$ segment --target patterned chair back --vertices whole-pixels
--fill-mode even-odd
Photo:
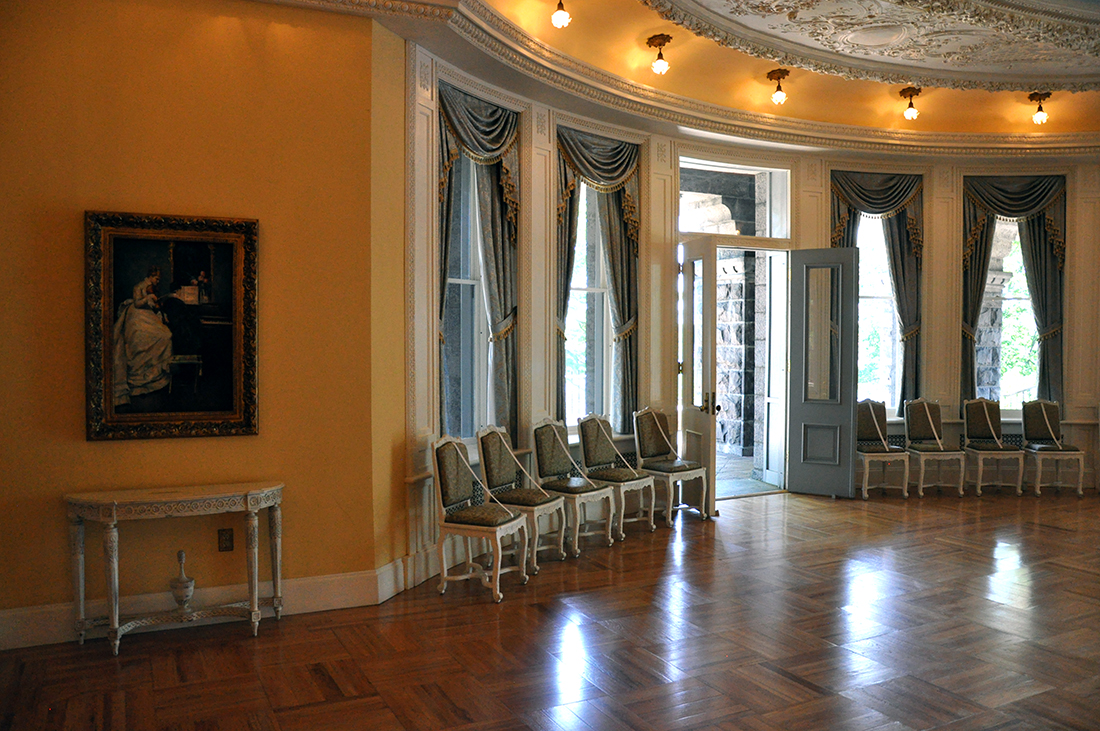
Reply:
[[[1062,437],[1060,429],[1060,408],[1058,403],[1045,400],[1037,400],[1024,403],[1022,408],[1024,437],[1026,442],[1061,441]]]
[[[637,414],[635,420],[635,427],[639,452],[638,456],[639,460],[646,460],[658,457],[664,457],[673,453],[670,448],[671,440],[667,416],[662,412],[654,410],[646,410]]]
[[[609,421],[600,416],[590,415],[580,420],[579,425],[584,466],[588,468],[610,465],[617,466],[618,458],[615,448],[609,437],[611,430]]]
[[[472,503],[476,494],[480,494],[481,490],[476,484],[468,466],[469,462],[466,444],[456,439],[447,439],[436,443],[434,448],[435,478],[444,513],[447,509],[467,503]]]
[[[980,398],[964,402],[964,424],[967,441],[975,440],[982,441],[1002,441],[1001,419],[999,402]]]
[[[885,403],[869,400],[862,400],[857,403],[856,426],[856,442],[872,442],[881,443],[885,440],[887,421]]]
[[[506,433],[497,427],[488,427],[479,434],[479,452],[481,460],[481,466],[485,479],[485,483],[490,491],[494,491],[498,488],[514,484],[517,479],[518,468]]]
[[[905,423],[907,439],[911,442],[931,442],[943,439],[942,421],[940,404],[920,398],[906,402],[905,409]]]
[[[534,445],[538,478],[557,477],[571,473],[573,469],[572,461],[562,445],[567,443],[567,431],[565,425],[560,422],[549,422],[538,425],[534,430]]]

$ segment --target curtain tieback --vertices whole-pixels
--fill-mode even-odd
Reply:
[[[920,323],[915,324],[905,330],[904,329],[901,339],[904,342],[910,340],[915,337],[919,334],[921,328]]]
[[[962,327],[962,334],[967,338],[972,341],[976,341],[974,328],[970,326],[963,322]]]
[[[516,308],[514,306],[510,313],[494,327],[494,331],[489,340],[490,343],[498,342],[507,338],[514,331],[515,327]]]
[[[556,319],[556,330],[558,335],[563,341],[567,340],[565,332],[566,322],[561,319]]]
[[[636,331],[637,327],[637,316],[632,317],[620,327],[615,329],[614,342],[618,342],[628,337]]]
[[[1046,328],[1039,333],[1038,340],[1041,342],[1049,339],[1061,334],[1062,326],[1060,323]]]

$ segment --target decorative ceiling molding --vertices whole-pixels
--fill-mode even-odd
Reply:
[[[1042,155],[1092,155],[1100,153],[1100,133],[1048,134],[1022,134],[926,133],[814,122],[732,109],[657,90],[625,79],[564,54],[530,36],[478,0],[464,0],[447,24],[462,38],[501,63],[550,86],[608,107],[653,120],[727,136],[752,139],[796,146],[860,151],[888,154],[1015,157]]]
[[[1100,89],[1100,12],[1079,0],[758,0],[638,0],[665,19],[718,44],[779,63],[846,78],[931,87],[1009,91],[1088,91]]]
[[[384,16],[407,17],[446,21],[453,15],[457,6],[457,0],[442,0],[436,3],[424,2],[410,2],[395,0],[259,0],[263,2],[348,14],[367,16]]]

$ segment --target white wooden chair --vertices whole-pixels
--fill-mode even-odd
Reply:
[[[1076,492],[1079,498],[1083,496],[1084,454],[1079,448],[1063,443],[1060,425],[1060,409],[1058,403],[1045,400],[1035,400],[1023,404],[1023,422],[1025,463],[1030,459],[1034,464],[1034,494],[1040,497],[1044,463],[1051,460],[1054,464],[1054,478],[1046,485],[1058,488],[1071,485],[1059,481],[1059,468],[1062,463],[1076,464],[1077,470]]]
[[[619,539],[625,540],[624,522],[646,522],[651,532],[656,528],[654,520],[655,498],[655,485],[653,477],[630,466],[615,446],[611,436],[611,427],[609,421],[601,416],[590,414],[579,420],[579,426],[583,471],[589,479],[610,486],[614,489],[617,506],[616,510]],[[625,515],[626,496],[632,492],[639,492],[639,512],[628,519]]]
[[[945,487],[950,486],[943,478],[943,468],[945,464],[956,463],[958,468],[957,490],[960,498],[964,496],[965,462],[966,456],[964,450],[951,448],[944,443],[940,404],[921,398],[905,402],[906,449],[911,463],[915,462],[918,473],[917,486],[918,496],[923,498],[925,486]],[[938,483],[925,483],[926,468],[929,461],[935,463]]]
[[[963,402],[964,427],[964,449],[969,463],[973,463],[976,468],[975,482],[977,496],[981,497],[985,462],[992,460],[997,466],[997,477],[1000,478],[1000,468],[1003,462],[1014,462],[1018,470],[1014,484],[1017,496],[1022,494],[1022,483],[1024,467],[1024,455],[1022,450],[1003,441],[999,402],[980,398]]]
[[[500,589],[500,574],[518,571],[524,584],[529,580],[526,571],[527,535],[524,514],[493,501],[470,466],[465,444],[456,438],[445,436],[432,445],[433,474],[438,510],[440,578],[439,591],[445,594],[447,583],[475,578],[492,591],[495,603],[504,599]],[[458,575],[448,575],[445,540],[448,535],[462,537],[465,550],[465,572]],[[472,538],[486,539],[490,543],[492,554],[491,569],[474,561]],[[502,538],[512,536],[513,547],[506,553],[502,547]],[[514,556],[516,565],[504,568],[501,563],[506,555]]]
[[[886,436],[887,424],[885,403],[867,399],[857,402],[856,423],[856,453],[862,464],[862,500],[868,500],[869,479],[872,465],[882,464],[882,481],[872,487],[901,489],[903,498],[908,499],[909,455],[904,448],[889,444]],[[903,475],[900,485],[893,485],[886,482],[886,475],[889,464],[901,462],[903,469]]]
[[[540,551],[551,550],[561,559],[565,559],[564,540],[567,527],[567,518],[562,497],[546,491],[527,473],[511,448],[509,436],[502,428],[489,425],[478,431],[477,438],[481,467],[488,491],[502,504],[523,513],[527,518],[531,574],[537,574],[539,569],[537,556]],[[520,474],[526,475],[530,486],[517,486]],[[547,531],[542,533],[540,521],[545,516],[547,523]],[[553,524],[554,515],[558,517],[556,531]],[[542,538],[551,539],[543,543]]]
[[[698,510],[701,520],[708,520],[708,482],[706,468],[698,462],[681,459],[672,444],[667,416],[662,412],[648,407],[634,413],[635,441],[639,470],[665,485],[666,507],[665,512],[666,524],[671,528],[673,513],[686,508]],[[684,506],[676,493],[676,485],[681,489],[678,495],[682,496],[684,482],[700,479],[700,503],[694,506]]]
[[[561,495],[565,500],[568,511],[570,530],[570,546],[574,556],[580,555],[579,538],[587,536],[604,536],[608,546],[613,544],[616,505],[613,487],[607,484],[594,481],[584,476],[570,476],[574,468],[580,471],[568,450],[565,425],[547,418],[539,422],[534,429],[534,447],[536,462],[536,475],[543,488],[553,494]],[[587,513],[589,505],[598,505],[606,501],[606,526],[602,529],[597,528],[583,529],[588,524]]]

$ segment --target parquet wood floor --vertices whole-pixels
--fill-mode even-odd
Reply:
[[[646,534],[637,527],[611,549],[589,544],[580,559],[543,562],[541,573],[523,587],[512,573],[502,580],[505,602],[492,605],[487,591],[468,582],[451,586],[441,598],[433,580],[377,606],[265,620],[256,639],[240,623],[129,635],[114,659],[103,639],[0,653],[0,729],[315,730],[429,731],[433,729],[574,731],[705,729],[727,731],[1100,729],[1100,499],[1052,493],[1039,499],[1002,493],[967,499],[932,494],[923,500],[875,495],[869,502],[777,495],[723,502],[720,518],[706,523],[681,515],[674,528]]]

